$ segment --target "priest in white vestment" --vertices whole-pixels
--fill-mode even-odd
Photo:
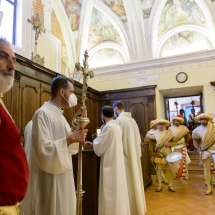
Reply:
[[[116,101],[113,105],[114,111],[117,118],[116,120],[119,124],[122,130],[122,137],[124,157],[127,182],[129,199],[131,212],[131,215],[144,215],[146,211],[146,206],[143,180],[141,162],[140,157],[142,156],[141,151],[141,141],[139,129],[135,120],[131,116],[131,112],[124,112],[124,104],[120,101]]]
[[[70,126],[62,114],[65,107],[77,105],[77,99],[74,93],[73,83],[72,79],[60,76],[59,77],[54,78],[51,87],[51,99],[49,102],[45,102],[43,106],[37,110],[32,120],[32,131],[29,127],[26,129],[27,139],[29,134],[32,133],[31,140],[27,145],[30,169],[30,183],[28,189],[27,195],[25,198],[23,212],[24,215],[76,215],[76,199],[71,155],[78,152],[78,142],[83,142],[85,139],[87,134],[87,130],[77,130],[72,133]]]
[[[101,116],[105,123],[106,124],[101,127],[101,131],[99,135],[93,142],[93,147],[96,155],[101,157],[100,168],[99,198],[99,208],[98,215],[130,215],[130,211],[128,193],[126,179],[125,167],[123,154],[122,141],[122,133],[117,121],[113,120],[114,112],[112,106],[103,106]]]

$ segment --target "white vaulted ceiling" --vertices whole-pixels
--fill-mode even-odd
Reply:
[[[214,49],[215,45],[215,27],[214,23],[215,17],[215,7],[211,0],[61,0],[68,19],[66,27],[70,26],[72,32],[71,34],[75,41],[75,45],[76,61],[82,61],[84,52],[87,48],[90,56],[89,61],[92,67],[102,67],[110,65],[122,64],[142,61],[157,58],[165,57],[187,53]]]

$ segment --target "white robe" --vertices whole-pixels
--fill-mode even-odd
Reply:
[[[118,116],[117,120],[122,130],[122,135],[123,148],[125,163],[126,176],[127,180],[129,198],[131,213],[131,215],[144,215],[146,211],[146,206],[144,189],[142,171],[141,162],[140,157],[142,156],[141,151],[141,140],[140,136],[139,129],[135,120],[131,117],[131,113],[127,112],[123,112]]]
[[[64,112],[57,107],[47,102],[45,102],[43,106],[36,112],[32,120],[32,132],[29,126],[26,130],[26,140],[31,139],[29,136],[33,137],[32,138],[31,142],[26,142],[27,156],[29,157],[30,175],[30,181],[26,197],[24,201],[23,208],[24,215],[76,215],[76,199],[71,155],[78,152],[78,144],[75,143],[67,147],[66,137],[70,133],[71,129],[64,116],[61,114]]]
[[[99,199],[99,210],[98,215],[130,215],[129,200],[126,180],[125,167],[123,155],[122,140],[122,135],[121,130],[117,122],[111,119],[105,126],[100,134],[93,142],[93,147],[95,152],[97,156],[101,156],[100,169]]]

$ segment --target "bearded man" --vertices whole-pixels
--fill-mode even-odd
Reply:
[[[27,161],[23,147],[21,143],[21,139],[19,131],[13,120],[11,116],[6,109],[4,105],[2,100],[0,98],[0,168],[1,172],[0,181],[0,214],[9,215],[18,215],[20,212],[20,203],[23,199],[27,190],[29,173]],[[9,43],[3,39],[0,39],[0,95],[10,90],[13,85],[14,77],[15,63],[16,59],[14,54],[11,48]]]

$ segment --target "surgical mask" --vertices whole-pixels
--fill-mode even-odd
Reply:
[[[70,95],[69,98],[69,102],[68,100],[69,106],[70,107],[72,107],[77,105],[77,98],[75,94],[74,93]]]
[[[64,99],[68,102],[69,106],[69,107],[73,107],[77,105],[77,98],[75,94],[73,92],[69,97],[68,101],[67,98],[66,100],[64,96]]]

